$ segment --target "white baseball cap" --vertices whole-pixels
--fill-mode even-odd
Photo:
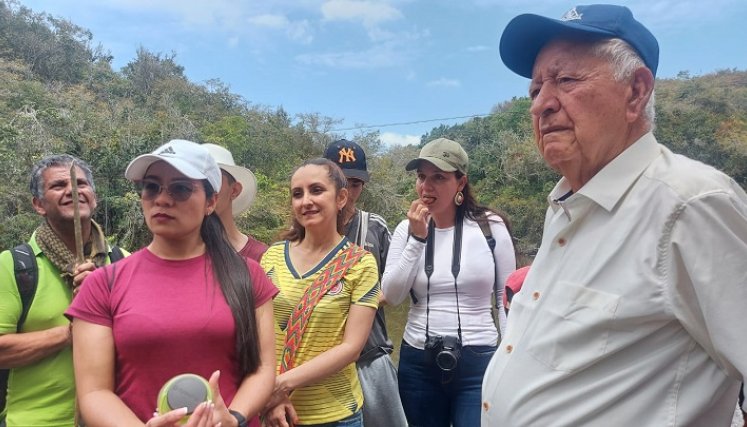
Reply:
[[[249,209],[255,199],[257,191],[257,187],[255,175],[247,168],[236,165],[232,153],[224,147],[209,143],[206,143],[201,145],[204,146],[216,161],[219,167],[227,172],[238,182],[242,185],[242,191],[232,203],[232,213],[234,217]]]
[[[216,192],[220,191],[222,180],[221,172],[218,165],[206,148],[197,143],[185,140],[175,139],[159,147],[150,154],[141,155],[131,161],[125,172],[125,177],[132,181],[137,181],[142,179],[151,165],[158,161],[163,161],[172,166],[188,178],[199,180],[206,179]]]

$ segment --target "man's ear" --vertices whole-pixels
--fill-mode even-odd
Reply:
[[[243,185],[240,182],[236,181],[231,185],[232,191],[231,189],[230,200],[232,201],[238,197],[241,193],[243,189]]]
[[[349,196],[347,188],[341,188],[338,193],[337,198],[337,206],[338,210],[342,209],[347,204],[348,196]]]
[[[645,109],[653,93],[655,80],[653,75],[649,69],[645,67],[639,67],[633,74],[630,84],[630,95],[628,100],[626,117],[629,123],[635,122],[644,116]]]
[[[42,216],[46,216],[46,210],[43,205],[42,201],[36,197],[32,197],[32,204],[33,208],[38,214]]]

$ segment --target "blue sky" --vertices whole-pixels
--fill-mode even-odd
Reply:
[[[112,53],[116,70],[132,60],[139,45],[155,53],[175,54],[190,80],[201,83],[217,77],[252,104],[273,108],[282,106],[289,114],[318,113],[341,121],[334,128],[351,137],[362,131],[379,130],[386,144],[418,143],[420,135],[443,123],[449,125],[466,121],[461,117],[488,114],[495,105],[526,93],[528,81],[508,71],[496,53],[500,34],[510,19],[521,13],[534,13],[557,18],[577,3],[554,0],[362,0],[20,0],[35,11],[64,17],[93,32],[94,40]],[[722,69],[747,69],[747,0],[633,0],[621,2],[658,37],[661,50],[658,77],[675,77],[681,70],[697,76]]]

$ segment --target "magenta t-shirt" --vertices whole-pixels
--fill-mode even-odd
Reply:
[[[239,251],[239,255],[250,258],[260,263],[260,261],[264,253],[267,251],[268,247],[266,244],[257,240],[250,235],[247,234],[248,240],[244,247]]]
[[[176,375],[184,373],[193,373],[208,378],[216,370],[221,370],[220,389],[226,405],[230,404],[240,383],[235,347],[235,328],[233,316],[214,277],[206,255],[186,260],[162,260],[145,248],[116,263],[96,270],[89,276],[66,312],[70,316],[112,328],[116,353],[115,392],[132,411],[144,422],[151,418],[157,404],[157,394],[164,383]],[[252,283],[256,308],[272,299],[278,291],[255,261],[246,259]],[[260,426],[256,416],[249,425]]]

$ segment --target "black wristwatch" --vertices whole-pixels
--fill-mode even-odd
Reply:
[[[229,409],[229,413],[236,419],[238,423],[238,427],[247,427],[247,421],[245,417],[240,413],[234,410]]]
[[[426,238],[422,238],[411,233],[409,235],[415,240],[422,243],[426,243],[427,241],[427,239]]]

